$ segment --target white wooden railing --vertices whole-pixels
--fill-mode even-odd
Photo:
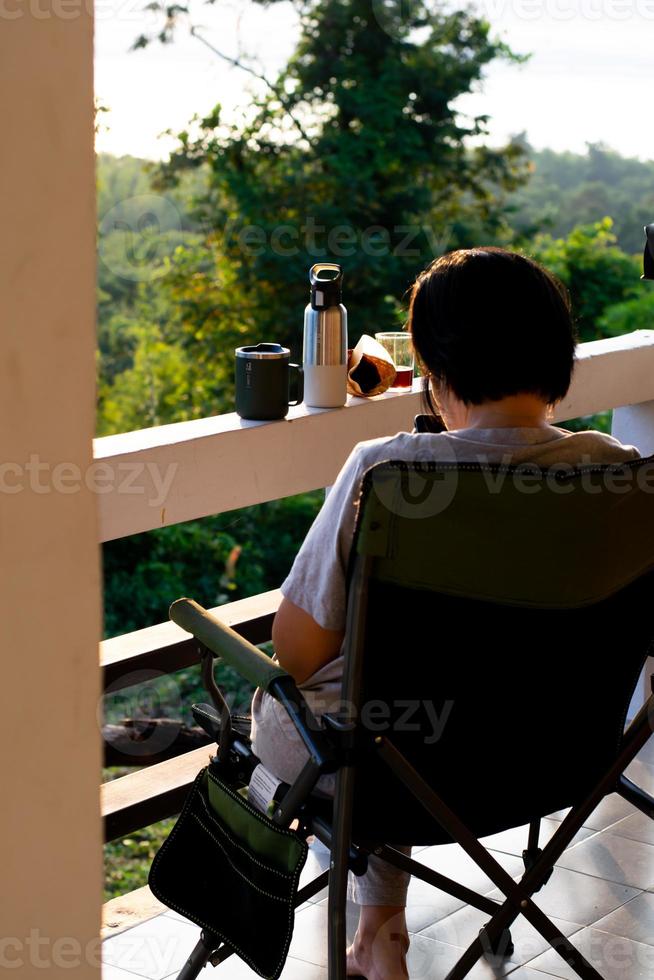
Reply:
[[[413,417],[421,408],[418,390],[404,394],[387,394],[370,399],[350,398],[345,408],[324,410],[299,407],[291,409],[286,419],[273,422],[247,422],[234,413],[99,438],[95,441],[96,479],[100,510],[100,540],[106,541],[331,485],[352,447],[359,441],[411,429]],[[623,337],[580,345],[574,380],[567,398],[558,406],[557,422],[614,408],[614,432],[622,441],[637,445],[643,454],[654,452],[654,331],[637,331]]]

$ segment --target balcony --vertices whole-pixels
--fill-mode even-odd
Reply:
[[[98,439],[95,445],[96,474],[103,480],[98,497],[102,542],[331,485],[348,452],[358,441],[410,429],[421,399],[417,390],[403,395],[388,394],[369,400],[351,399],[343,410],[292,409],[286,420],[270,423],[246,422],[231,414]],[[578,944],[608,980],[654,977],[654,834],[650,825],[617,796],[598,808],[564,856],[542,899],[544,908],[567,934],[577,934]],[[654,453],[654,331],[638,331],[627,336],[582,345],[573,387],[557,414],[556,422],[613,409],[613,434],[647,454]],[[174,977],[196,940],[196,927],[160,906],[145,888],[107,904],[104,916],[104,974],[106,980]],[[205,762],[209,750],[204,746],[114,780],[102,788],[106,840],[116,840],[177,812],[194,776]],[[415,881],[409,892],[409,927],[412,932],[411,977],[442,978],[481,923],[481,915]],[[173,624],[165,623],[103,642],[101,656],[104,686],[114,691],[134,684],[143,669],[168,673],[198,663],[196,644]],[[285,977],[306,980],[326,976],[326,903],[320,894],[300,908]],[[274,591],[218,607],[215,615],[254,643],[269,641],[272,621],[281,593]],[[542,980],[545,976],[569,977],[562,959],[544,951],[539,939],[524,922],[514,932],[517,953],[502,969],[519,980]],[[481,891],[485,880],[455,845],[421,850],[417,858]],[[489,841],[497,857],[512,874],[518,874],[527,832],[511,831]],[[654,792],[654,747],[650,745],[633,767],[632,777]],[[219,976],[229,979],[255,975],[234,958],[219,968]],[[327,854],[317,843],[312,849],[304,880],[325,866]],[[470,976],[482,978],[500,975],[481,963]],[[551,831],[563,815],[554,813],[548,820]],[[643,699],[644,679],[634,697],[634,705]]]

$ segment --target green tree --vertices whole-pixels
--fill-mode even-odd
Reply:
[[[654,291],[649,283],[640,285],[644,288],[641,295],[609,307],[599,319],[599,328],[604,336],[618,336],[636,330],[651,330],[654,326]]]
[[[577,225],[594,223],[606,214],[613,219],[613,231],[621,248],[630,254],[642,249],[644,225],[652,221],[654,216],[654,162],[624,157],[603,144],[588,144],[586,153],[556,152],[549,149],[535,151],[522,133],[514,138],[529,158],[531,176],[527,182],[510,195],[510,224],[521,237],[531,237],[540,232],[548,232],[557,238],[568,235]]]
[[[168,231],[148,244],[142,241],[128,254],[134,258],[140,280],[124,282],[118,262],[107,265],[106,277],[114,280],[105,288],[105,280],[101,278],[99,327],[98,382],[99,395],[98,434],[102,435],[149,426],[203,417],[232,410],[233,349],[247,340],[249,304],[239,303],[228,285],[234,276],[220,271],[226,264],[209,242],[194,234],[186,233],[183,247]],[[124,243],[116,247],[119,259],[126,264]],[[113,241],[119,233],[113,232],[108,239],[108,254],[113,255]]]
[[[131,323],[128,334],[134,343],[133,363],[115,377],[112,385],[103,384],[100,389],[101,407],[99,435],[133,430],[193,416],[192,403],[192,367],[179,346],[165,342],[156,323]]]
[[[166,621],[169,604],[181,595],[191,595],[203,605],[211,606],[278,588],[289,570],[298,548],[321,504],[322,493],[314,492],[157,530],[106,543],[103,548],[105,591],[105,634],[111,636]]]
[[[416,274],[435,254],[471,241],[481,227],[490,236],[505,228],[502,198],[524,178],[521,149],[513,144],[496,151],[484,145],[487,117],[464,117],[455,107],[456,99],[473,88],[493,59],[516,59],[505,45],[491,37],[488,23],[465,11],[449,12],[422,0],[383,3],[378,0],[316,0],[299,4],[300,35],[296,51],[281,74],[256,95],[245,119],[227,119],[220,106],[180,136],[179,146],[162,169],[159,187],[169,187],[190,168],[203,166],[210,176],[207,192],[199,197],[197,211],[203,224],[213,229],[210,241],[220,258],[217,285],[221,294],[229,297],[230,311],[217,316],[214,284],[194,296],[194,312],[210,347],[209,330],[221,330],[223,319],[237,311],[251,341],[273,337],[298,349],[307,290],[307,270],[311,262],[331,257],[344,265],[352,342],[362,333],[395,326],[401,313],[400,300]],[[161,38],[167,41],[184,5],[176,5]],[[189,303],[187,287],[175,278],[172,295]]]
[[[608,308],[636,295],[640,289],[638,260],[624,253],[617,245],[611,218],[606,217],[594,224],[576,227],[566,238],[555,239],[548,235],[537,235],[532,245],[526,247],[526,251],[558,276],[570,290],[574,314],[582,341],[591,341],[606,335],[602,317]]]

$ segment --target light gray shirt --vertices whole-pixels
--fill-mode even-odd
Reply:
[[[575,465],[616,463],[639,458],[636,447],[623,445],[613,437],[595,431],[573,432],[554,426],[544,427],[461,429],[437,434],[400,432],[394,436],[365,441],[355,446],[340,472],[296,557],[290,572],[281,587],[282,594],[309,614],[323,629],[344,630],[346,607],[346,571],[356,518],[356,509],[363,473],[376,463],[393,460],[412,461],[503,463],[533,463],[543,467],[562,463]]]

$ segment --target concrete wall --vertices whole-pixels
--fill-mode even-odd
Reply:
[[[84,484],[94,426],[95,244],[92,59],[92,17],[79,0],[4,0],[0,5],[0,521],[0,781],[0,972],[15,977],[99,977],[97,937],[101,897],[101,844],[98,794],[100,743],[96,715],[99,693],[97,650],[101,618],[95,498]]]

